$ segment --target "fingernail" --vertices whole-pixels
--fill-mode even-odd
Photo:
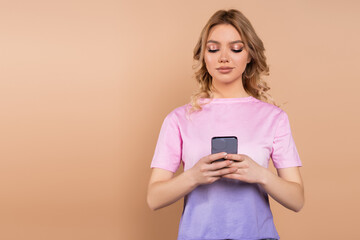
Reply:
[[[228,154],[226,153],[225,151],[223,154],[224,156]]]

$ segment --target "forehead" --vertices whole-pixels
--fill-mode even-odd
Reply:
[[[242,40],[242,39],[238,31],[232,25],[228,24],[220,24],[211,28],[211,29],[208,36],[207,41],[212,40],[225,43],[234,41],[238,40]]]

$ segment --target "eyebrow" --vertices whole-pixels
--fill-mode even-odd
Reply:
[[[243,43],[244,45],[244,42],[240,40],[238,40],[230,42],[230,44],[239,43]],[[206,42],[209,43],[213,43],[220,44],[220,42],[214,40],[210,40]]]

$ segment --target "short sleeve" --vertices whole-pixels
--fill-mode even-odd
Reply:
[[[281,111],[278,122],[277,128],[275,133],[271,155],[273,162],[275,168],[284,168],[291,167],[302,166],[302,164],[292,135],[289,121],[288,116],[285,111]]]
[[[174,172],[176,172],[180,165],[182,156],[182,140],[178,123],[177,118],[173,111],[166,116],[164,120],[159,134],[158,139],[156,146],[151,164],[151,168],[155,167],[165,169]]]

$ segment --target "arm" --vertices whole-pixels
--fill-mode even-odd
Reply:
[[[162,208],[171,204],[175,202],[193,190],[196,186],[192,179],[188,176],[188,170],[182,173],[175,177],[173,177],[174,173],[170,171],[164,169],[158,168],[153,168],[152,174],[150,180],[148,187],[147,202],[151,210],[156,210]]]
[[[243,154],[226,154],[228,155],[224,158],[238,161],[228,166],[237,170],[233,173],[224,175],[223,177],[241,180],[250,183],[257,183],[264,188],[265,191],[275,200],[287,208],[296,212],[300,211],[304,204],[304,189],[302,179],[300,174],[299,167],[279,168],[277,169],[279,177],[277,176],[268,169],[258,164],[248,156]]]
[[[299,212],[302,208],[304,204],[304,188],[302,179],[300,174],[299,167],[292,167],[288,168],[281,168],[277,169],[278,177],[274,174],[268,169],[264,168],[264,176],[261,182],[259,183],[271,197],[285,207],[294,211]]]
[[[304,204],[304,189],[298,165],[301,166],[301,162],[292,135],[288,115],[283,110],[279,116],[279,121],[273,141],[271,156],[274,165],[277,169],[277,175],[266,169],[262,173],[260,184],[272,198],[287,208],[297,212],[301,210]],[[295,167],[281,167],[284,166],[289,166],[290,162]]]
[[[173,178],[174,173],[165,169],[157,168],[153,168],[153,170],[148,187],[147,200],[150,209],[156,210],[169,205],[175,202],[193,190],[199,185],[212,183],[219,179],[224,174],[228,174],[234,171],[236,169],[224,168],[233,163],[230,161],[224,161],[213,163],[212,162],[225,156],[223,152],[221,153],[212,154],[202,158],[190,169]]]

